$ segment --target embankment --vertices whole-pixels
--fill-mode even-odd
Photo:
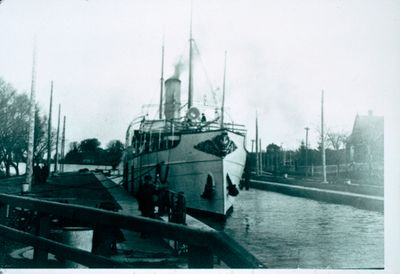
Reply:
[[[349,205],[359,208],[363,209],[376,211],[380,212],[384,212],[384,201],[383,197],[340,191],[326,189],[314,187],[310,187],[273,182],[252,179],[250,186],[257,189],[272,191],[282,193],[288,195],[306,198],[329,203],[333,203]]]

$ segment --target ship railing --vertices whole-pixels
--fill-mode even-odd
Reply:
[[[188,246],[188,268],[212,268],[214,264],[214,254],[230,268],[264,268],[263,264],[239,244],[222,232],[214,230],[205,230],[192,228],[182,224],[170,223],[160,220],[136,216],[131,216],[106,210],[33,198],[7,194],[0,194],[0,235],[5,238],[34,247],[34,260],[39,266],[44,265],[48,259],[48,252],[57,256],[92,268],[130,268],[127,264],[55,241],[49,238],[51,221],[55,218],[63,218],[90,227],[100,226],[113,227],[147,234],[157,237],[178,241]],[[10,208],[19,208],[30,211],[34,221],[34,232],[30,233],[19,230],[9,226]]]
[[[157,132],[161,131],[163,134],[167,133],[171,133],[175,131],[176,133],[181,132],[188,132],[205,130],[217,130],[221,129],[221,125],[219,122],[219,118],[209,121],[204,122],[198,121],[193,121],[189,122],[186,118],[175,118],[168,120],[158,120],[144,121],[143,124],[142,130],[146,132],[150,132],[152,131]],[[238,124],[231,122],[233,123],[224,123],[222,128],[227,129],[233,132],[236,132],[242,134],[246,134],[247,130],[246,131],[245,125]],[[153,124],[154,125],[161,124],[159,123],[164,123],[163,127],[154,128]]]

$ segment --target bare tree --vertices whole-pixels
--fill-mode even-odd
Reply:
[[[29,115],[29,97],[25,94],[18,94],[15,88],[14,88],[0,78],[0,164],[5,167],[5,175],[10,177],[10,168],[13,167],[17,175],[19,175],[19,163],[25,161],[26,157]],[[44,128],[46,124],[45,118],[40,116],[38,106],[36,113],[35,136],[35,155],[37,156],[43,155],[43,150],[46,148],[43,145],[46,134]]]
[[[344,155],[343,151],[346,147],[347,142],[348,138],[348,134],[346,134],[342,132],[338,132],[328,131],[326,135],[327,137],[327,144],[333,149],[334,153],[334,157],[336,164],[337,168],[336,171],[336,175],[338,176],[340,172],[340,165],[343,161]]]
[[[0,135],[0,162],[4,165],[6,176],[10,176],[10,167],[15,167],[17,175],[19,173],[18,166],[15,162],[14,157],[19,159],[26,145],[26,141],[28,114],[29,101],[26,95],[18,95],[13,87],[9,84],[0,79]]]

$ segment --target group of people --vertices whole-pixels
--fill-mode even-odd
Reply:
[[[158,206],[158,214],[163,216],[167,200],[166,194],[166,185],[160,181],[157,185],[153,182],[153,177],[147,174],[144,178],[144,183],[140,187],[137,196],[139,206],[139,210],[141,211],[142,216],[146,217],[155,218],[156,216],[155,207]],[[156,178],[156,181],[160,179]]]
[[[34,183],[38,184],[42,183],[46,183],[49,176],[50,172],[49,168],[47,164],[43,164],[41,167],[39,164],[37,164],[33,167],[33,171]]]

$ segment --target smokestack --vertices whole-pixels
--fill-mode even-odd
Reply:
[[[174,74],[174,76],[170,78],[165,81],[165,101],[164,110],[165,118],[166,120],[170,120],[175,118],[179,118],[180,114],[181,102],[181,82]]]

